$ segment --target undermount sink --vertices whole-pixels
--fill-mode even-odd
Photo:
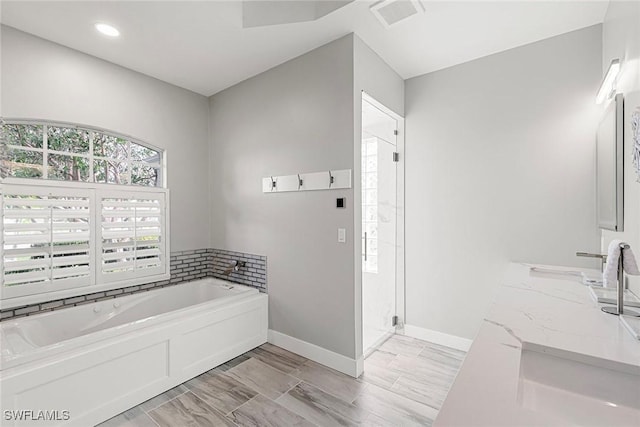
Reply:
[[[640,367],[530,343],[523,343],[521,354],[518,388],[518,404],[527,409],[549,415],[568,425],[640,425]]]

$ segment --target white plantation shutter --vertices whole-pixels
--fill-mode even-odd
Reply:
[[[12,306],[46,300],[168,279],[169,275],[168,189],[156,189],[144,191],[114,190],[112,185],[94,184],[90,187],[66,184],[44,186],[0,183],[0,262],[0,292],[4,307],[6,300]]]
[[[101,212],[100,267],[99,276],[101,281],[107,282],[157,275],[166,273],[167,265],[167,257],[165,203],[165,192],[131,192],[126,194],[120,193],[100,193],[99,202]]]
[[[23,186],[4,185],[2,197],[2,270],[3,298],[7,298],[93,285],[95,281],[93,258],[94,237],[91,208],[93,204],[93,191],[64,188],[42,188]]]

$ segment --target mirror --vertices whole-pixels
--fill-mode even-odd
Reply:
[[[616,231],[623,231],[623,153],[624,149],[623,134],[623,94],[618,94],[610,102],[604,112],[603,117],[598,127],[596,140],[597,148],[597,212],[599,228]]]

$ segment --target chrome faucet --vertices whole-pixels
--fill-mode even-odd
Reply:
[[[246,263],[247,262],[243,261],[233,260],[229,266],[224,270],[222,274],[226,276],[228,276],[233,272],[238,272],[241,267],[245,267]]]
[[[576,256],[581,257],[593,258],[597,258],[601,260],[601,271],[604,272],[605,267],[607,260],[607,255],[605,254],[599,254],[584,252],[576,252]]]

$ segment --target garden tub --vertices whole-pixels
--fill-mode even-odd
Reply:
[[[252,288],[209,278],[201,280],[8,321],[0,322],[0,390],[2,394],[2,426],[45,425],[85,426],[94,425],[266,342],[267,338],[267,296]]]

